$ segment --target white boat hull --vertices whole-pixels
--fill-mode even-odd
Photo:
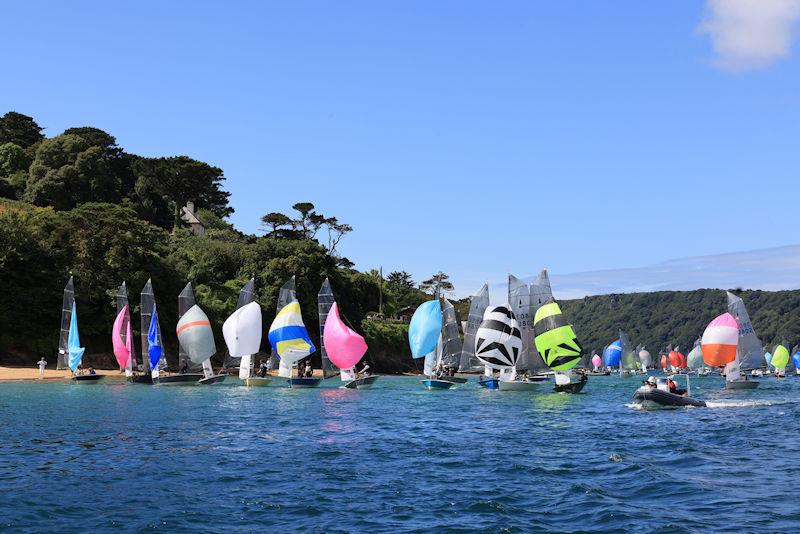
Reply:
[[[743,389],[754,389],[759,386],[759,382],[753,380],[749,380],[739,379],[741,380],[726,381],[725,386],[726,389],[738,390]]]
[[[244,379],[242,382],[245,386],[254,387],[265,387],[269,385],[271,381],[271,377],[252,377]]]

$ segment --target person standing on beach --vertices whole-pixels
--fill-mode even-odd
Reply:
[[[39,369],[39,377],[41,380],[44,376],[45,370],[46,365],[47,367],[47,363],[44,357],[43,357],[37,362]]]

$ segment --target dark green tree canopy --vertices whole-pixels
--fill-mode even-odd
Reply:
[[[23,148],[28,148],[43,139],[42,128],[35,122],[33,118],[13,111],[9,111],[0,118],[0,144],[13,143]]]
[[[434,295],[438,292],[450,292],[454,290],[454,286],[449,280],[450,276],[440,271],[439,271],[430,278],[424,281],[420,285],[420,290],[427,293]]]

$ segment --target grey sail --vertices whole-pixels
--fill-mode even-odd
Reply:
[[[442,354],[441,358],[443,365],[454,369],[458,368],[462,349],[462,345],[459,332],[457,315],[453,304],[445,298],[442,298],[443,317],[442,336]]]
[[[254,285],[255,281],[252,277],[242,288],[239,293],[236,307],[234,311],[239,309],[254,301]],[[241,361],[241,357],[237,357],[231,356],[226,346],[225,352],[224,365],[225,368],[239,368]],[[251,358],[251,369],[256,358]]]
[[[296,299],[296,287],[295,276],[293,276],[280,288],[276,310],[276,314],[284,307]],[[279,364],[279,356],[273,352],[270,357],[270,368],[276,368]]]
[[[727,291],[728,310],[736,319],[739,325],[739,342],[737,348],[737,353],[740,369],[744,370],[760,368],[766,368],[766,362],[763,347],[755,332],[748,314],[742,299]]]
[[[193,288],[191,283],[187,283],[181,292],[178,297],[178,320],[190,309],[196,304]],[[190,373],[198,373],[202,372],[203,368],[201,363],[199,364],[192,362],[188,352],[185,349],[179,342],[179,369],[186,369]]]
[[[155,299],[151,279],[148,280],[140,294],[140,332],[144,371],[148,373],[151,371],[151,367],[150,358],[146,356],[149,352],[149,345],[148,336],[153,310],[155,306]],[[166,357],[162,350],[162,355],[158,365],[159,370],[166,368]],[[163,348],[163,341],[160,326],[161,325],[157,324],[157,332],[159,343]]]
[[[463,372],[483,369],[483,365],[475,354],[475,336],[480,325],[483,319],[484,312],[489,305],[489,296],[488,285],[484,284],[476,294],[472,296],[469,311],[468,319],[464,328],[464,340],[459,365],[459,371]]]
[[[132,316],[133,312],[130,308],[126,283],[125,280],[119,287],[115,298],[116,312],[118,315],[126,305],[129,306],[129,312]],[[137,369],[138,364],[136,356],[134,339],[131,339],[131,369]],[[126,331],[122,331],[120,334],[123,343],[127,342],[127,335]],[[133,329],[133,324],[130,325]]]
[[[628,336],[621,328],[619,331],[619,336],[622,346],[622,353],[620,359],[620,368],[626,370],[637,370],[641,367],[639,358]]]
[[[796,367],[794,361],[794,356],[800,349],[800,345],[795,345],[792,349],[790,353],[790,357],[784,372],[788,374],[796,374]],[[784,345],[788,348],[788,343]]]
[[[551,300],[555,300],[552,291],[547,270],[543,269],[539,274],[530,287],[530,309],[529,316],[533,318],[540,307]],[[529,358],[531,363],[530,370],[537,372],[542,372],[549,371],[549,368],[539,354],[534,343],[531,343]]]
[[[510,273],[508,279],[508,300],[512,311],[516,319],[520,333],[522,344],[518,359],[516,361],[516,370],[521,371],[534,368],[530,365],[529,353],[532,345],[533,347],[532,338],[531,319],[530,290],[527,284]]]
[[[58,349],[57,362],[57,369],[68,369],[68,360],[69,356],[68,345],[68,340],[72,313],[72,309],[74,302],[74,288],[73,277],[71,276],[66,285],[63,292],[61,320]]]
[[[319,328],[321,355],[323,375],[325,377],[332,376],[338,373],[338,368],[334,366],[328,357],[326,349],[323,341],[324,335],[324,325],[331,308],[334,302],[334,297],[330,283],[327,277],[326,277],[318,293],[318,306]]]

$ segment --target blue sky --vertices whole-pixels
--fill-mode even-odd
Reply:
[[[93,125],[112,133],[127,151],[148,156],[185,154],[223,167],[236,212],[231,221],[244,231],[257,231],[260,216],[305,200],[355,227],[341,249],[360,268],[407,269],[419,280],[440,269],[451,275],[461,295],[511,272],[526,277],[546,266],[554,274],[648,265],[674,258],[797,244],[795,202],[798,192],[800,97],[794,30],[800,12],[796,0],[763,0],[754,12],[752,1],[598,2],[561,0],[505,2],[137,2],[111,6],[106,2],[17,2],[3,5],[0,38],[4,55],[0,85],[0,112],[10,109],[31,115],[54,136],[70,126]]]

